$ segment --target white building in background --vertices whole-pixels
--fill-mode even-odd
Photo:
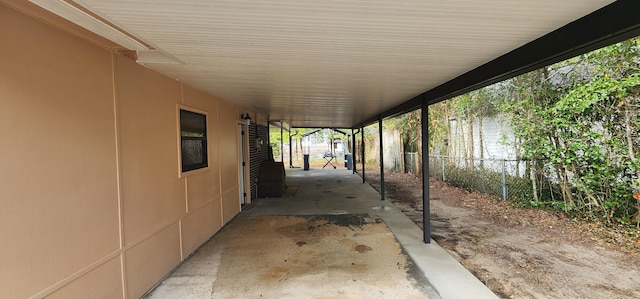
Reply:
[[[465,157],[465,152],[469,152],[470,145],[470,141],[473,140],[473,155],[468,158],[481,159],[516,159],[517,155],[513,130],[503,116],[498,115],[493,117],[486,117],[482,119],[482,126],[479,120],[474,120],[472,124],[473,138],[470,138],[469,126],[466,119],[450,119],[450,140],[448,140],[449,154],[454,157]]]

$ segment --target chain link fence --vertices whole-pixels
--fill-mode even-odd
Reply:
[[[564,182],[553,175],[553,171],[548,164],[543,161],[531,161],[507,159],[480,159],[434,155],[429,157],[429,170],[432,177],[445,181],[454,186],[470,191],[475,191],[496,196],[496,197],[516,203],[521,203],[530,206],[562,203],[565,199],[561,186]],[[420,175],[419,157],[416,153],[406,152],[404,158],[403,169],[394,168],[389,170]]]
[[[504,200],[529,202],[535,199],[547,201],[552,201],[562,197],[557,183],[543,175],[537,175],[535,182],[531,179],[531,173],[527,161],[502,159],[474,159],[457,157],[437,156],[430,156],[429,167],[431,176],[450,183],[454,186],[468,190],[494,195]]]

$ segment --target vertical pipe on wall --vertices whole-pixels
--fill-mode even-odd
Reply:
[[[380,186],[381,200],[385,200],[384,176],[384,164],[383,151],[383,135],[382,118],[380,114],[378,118],[379,134],[379,140],[380,146],[379,150],[380,164]]]
[[[422,164],[422,176],[423,180],[422,184],[423,190],[423,240],[425,244],[430,244],[430,201],[430,189],[429,178],[430,176],[428,150],[429,152],[429,140],[428,131],[429,127],[428,122],[428,105],[424,98],[421,105],[421,128],[422,148],[421,152]]]
[[[280,144],[281,162],[285,163],[284,162],[284,154],[283,137],[283,123],[284,122],[280,121],[280,136],[281,134],[280,142],[281,140]]]

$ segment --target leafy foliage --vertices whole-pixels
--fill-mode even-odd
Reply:
[[[526,162],[524,172],[505,178],[510,182],[523,186],[512,198],[515,205],[554,209],[573,215],[611,223],[640,224],[640,115],[640,38],[634,38],[517,77],[431,106],[429,110],[429,151],[435,154],[452,156],[457,155],[467,159],[483,154],[482,119],[499,114],[506,118],[514,132],[513,140],[506,140],[517,150],[518,158]],[[402,129],[405,151],[421,152],[420,110],[384,122],[383,127]],[[468,167],[463,167],[449,174],[459,176],[472,183],[464,188],[486,189],[487,179],[498,175],[480,164],[480,174],[471,173]],[[464,129],[467,140],[463,140],[464,148],[457,148],[452,152],[450,145],[453,120],[457,121],[456,130]],[[377,124],[365,129],[367,136],[377,136]],[[480,150],[472,148],[479,143]]]
[[[532,181],[545,174],[542,166],[534,161],[545,161],[563,190],[563,201],[561,206],[566,210],[576,209],[586,216],[603,219],[609,223],[638,221],[638,201],[632,196],[640,192],[640,164],[638,154],[640,143],[638,108],[640,87],[638,39],[633,39],[580,56],[575,59],[533,72],[511,80],[511,96],[500,104],[500,110],[511,115],[511,122],[522,149],[522,156],[531,161]],[[553,74],[563,76],[553,78]],[[532,202],[540,202],[537,198]]]

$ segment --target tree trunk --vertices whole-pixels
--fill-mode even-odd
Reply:
[[[473,159],[475,158],[474,137],[473,122],[473,118],[468,116],[467,120],[467,124],[469,137],[468,145],[469,143],[469,151],[468,158]]]
[[[561,183],[561,190],[563,198],[565,205],[570,206],[575,206],[574,198],[571,191],[571,187],[568,181],[567,170],[565,166],[555,164],[554,167],[555,168],[558,181]],[[561,143],[556,133],[550,137],[556,149],[560,147]]]
[[[460,144],[461,148],[460,147],[461,153],[462,158],[463,156],[465,168],[468,168],[468,162],[469,157],[468,152],[468,145],[466,135],[465,133],[462,125],[461,124],[459,129],[461,133],[460,136],[461,140]]]
[[[520,150],[520,145],[521,141],[520,138],[516,138],[515,141],[516,159],[517,157],[516,170],[516,177],[520,178],[520,167],[519,167],[521,159]]]
[[[483,128],[483,117],[481,114],[478,118],[479,124],[479,129],[478,127],[479,133],[479,141],[480,159],[480,168],[483,169],[484,169],[484,148],[483,141],[484,143]]]
[[[537,172],[538,166],[537,168],[538,161],[532,159],[531,164],[532,164],[530,170],[531,171],[530,176],[532,183],[533,200],[537,202],[539,201],[537,191],[538,190],[537,185]]]
[[[632,137],[633,130],[631,122],[631,116],[633,115],[637,117],[637,112],[632,106],[631,108],[628,103],[625,107],[625,134],[628,150],[629,160],[633,162],[637,162],[637,158],[635,155],[633,140],[633,135]],[[640,186],[635,186],[635,189],[631,192],[634,192],[634,197],[636,200],[636,208],[637,210],[633,218],[636,222],[636,226],[640,227],[640,199],[636,198],[635,193],[636,194],[640,193]],[[640,179],[640,169],[636,169],[636,176],[639,181]],[[635,165],[635,163],[632,164]]]
[[[637,111],[629,106],[630,105],[626,105],[625,112],[625,136],[627,144],[628,152],[628,157],[630,161],[634,162],[638,161],[634,151],[633,136],[633,130],[631,120],[632,115],[637,117]],[[640,169],[636,169],[636,175],[640,180]]]

